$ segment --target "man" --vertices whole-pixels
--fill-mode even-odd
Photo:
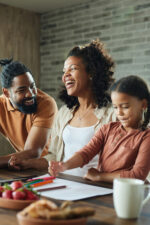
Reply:
[[[26,66],[19,62],[6,59],[4,60],[0,60],[0,64],[3,68],[1,74],[1,83],[2,87],[3,95],[0,96],[0,133],[4,135],[11,143],[16,151],[16,153],[0,157],[0,168],[10,166],[16,169],[21,169],[18,162],[26,159],[37,158],[44,154],[48,148],[48,140],[50,135],[50,131],[55,115],[57,111],[57,106],[53,98],[48,95],[40,90],[36,88],[35,83],[30,71]]]

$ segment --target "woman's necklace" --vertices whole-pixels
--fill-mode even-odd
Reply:
[[[80,121],[84,118],[91,109],[90,107],[89,109],[87,109],[85,113],[82,115],[80,115],[79,111],[78,113],[77,119]]]

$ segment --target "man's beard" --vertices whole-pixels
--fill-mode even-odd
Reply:
[[[22,101],[22,103],[15,103],[15,105],[16,105],[18,110],[23,113],[26,114],[31,114],[36,112],[37,110],[37,101],[35,96],[31,98],[27,98]],[[34,104],[30,105],[25,105],[24,101],[25,103],[26,100],[30,100],[33,99],[34,100]]]

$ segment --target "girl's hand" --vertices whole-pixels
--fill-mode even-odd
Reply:
[[[90,168],[87,173],[84,177],[86,179],[93,181],[100,181],[100,173],[97,169],[93,168]]]
[[[85,179],[89,179],[89,180],[97,182],[95,181],[102,181],[112,183],[115,178],[120,178],[120,171],[122,170],[115,172],[107,173],[101,172],[94,168],[90,168],[87,173],[84,177]]]
[[[56,177],[57,176],[59,172],[64,172],[65,168],[64,163],[62,162],[50,161],[49,164],[48,171],[52,177],[53,176]]]

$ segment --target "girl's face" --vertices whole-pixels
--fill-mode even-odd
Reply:
[[[64,73],[62,77],[62,80],[65,85],[68,95],[72,96],[81,97],[85,95],[89,90],[91,85],[90,84],[90,76],[86,71],[85,66],[81,58],[73,56],[71,56],[67,58],[64,64],[64,68],[63,71]]]
[[[147,103],[146,99],[140,100],[137,98],[121,92],[114,91],[111,93],[111,97],[113,105],[116,115],[118,119],[126,130],[128,131],[132,129],[137,129],[140,125],[142,119],[142,115],[143,109],[145,109],[147,107]]]

